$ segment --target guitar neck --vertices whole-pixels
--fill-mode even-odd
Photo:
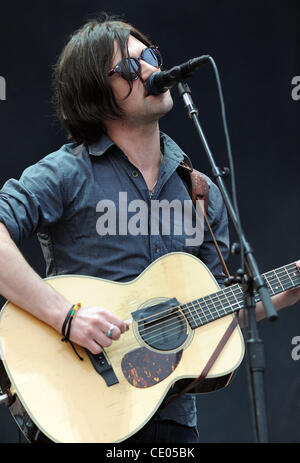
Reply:
[[[243,308],[244,304],[244,295],[242,287],[238,283],[217,292],[193,301],[189,303],[181,305],[182,310],[187,318],[190,325],[193,329],[220,318],[233,313]],[[271,296],[278,294],[284,291],[295,287],[300,286],[300,273],[298,268],[294,262],[274,270],[268,272],[263,275],[265,282]],[[255,297],[256,302],[259,302],[260,298],[256,292]]]

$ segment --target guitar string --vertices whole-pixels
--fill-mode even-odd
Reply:
[[[237,284],[236,284],[232,286],[224,289],[222,289],[214,293],[204,296],[201,298],[196,300],[189,303],[183,304],[181,305],[188,305],[188,304],[198,302],[205,299],[206,298],[212,298],[213,295],[215,298],[219,298],[222,292],[225,295],[223,296],[227,296],[226,292],[229,291],[237,290],[239,294],[241,291],[241,287]],[[168,310],[161,312],[160,312],[156,315],[163,314],[164,314],[170,310],[168,308]],[[147,319],[146,317],[145,319],[141,319],[140,321],[143,321]],[[272,289],[271,285],[269,289],[272,290]],[[293,286],[295,286],[295,284],[293,281]],[[149,319],[151,318],[153,317],[149,317]],[[274,277],[277,278],[277,276]],[[175,305],[174,309],[176,307]],[[294,265],[293,268],[294,270]]]
[[[179,327],[179,323],[175,321],[175,322],[165,326],[165,329],[167,326],[168,330],[168,335],[178,338],[178,334],[183,330]],[[148,333],[147,340],[145,341],[149,343],[154,342],[157,337],[160,337],[160,332],[156,333],[157,330],[156,325],[152,331],[153,332]],[[225,313],[220,315],[219,312],[220,318],[226,315],[229,315],[229,313]],[[204,323],[205,325],[207,321],[207,318]],[[242,308],[243,302],[242,305],[238,308]],[[211,321],[214,319],[213,316]]]
[[[193,314],[189,309],[191,308],[187,306],[189,306],[194,303],[191,302],[190,303],[184,304],[179,305],[172,308],[173,312],[171,313],[170,314],[170,310],[171,309],[160,312],[157,314],[153,315],[150,317],[146,317],[143,319],[138,320],[138,322],[146,321],[145,322],[146,325],[151,323],[154,322],[161,320],[167,316],[174,316],[175,315],[179,313],[181,314],[182,309],[185,310],[189,310],[189,313],[184,315],[188,315],[198,314],[198,310],[201,309],[201,305],[199,308],[199,303],[197,302],[198,307],[194,307]],[[204,312],[202,308],[202,312],[207,322],[207,318],[206,315],[211,315],[212,311],[208,306],[208,310],[205,311]],[[141,330],[141,332],[144,332],[150,329],[153,329],[153,326],[149,327],[145,326],[147,327]],[[214,299],[211,299],[210,303],[214,303]],[[161,324],[157,322],[155,326],[159,326]],[[206,301],[201,301],[206,305],[207,305]],[[174,309],[178,309],[177,312],[178,313],[174,312]],[[161,315],[158,317],[154,318],[155,316],[156,315]],[[220,305],[220,301],[218,300],[218,304]],[[235,304],[231,304],[231,306],[235,305],[236,303]],[[220,298],[218,294],[218,298],[216,300]],[[214,309],[217,311],[217,308]],[[199,314],[198,317],[199,319]]]
[[[228,296],[226,293],[229,289],[232,293],[232,294],[236,299],[236,295],[240,296],[244,294],[243,293],[239,285],[235,285],[225,289],[211,295],[204,296],[204,297],[193,302],[176,306],[172,309],[190,308],[189,305],[195,306],[195,302],[197,303],[197,307],[195,307],[194,313],[198,314],[198,318],[200,318],[198,313],[200,307],[203,314],[206,321],[207,321],[206,314],[211,316],[216,311],[217,314],[223,316],[228,314],[228,307],[224,306],[224,300],[220,302],[220,298],[225,296],[228,300]],[[214,307],[215,311],[208,306],[208,310],[204,311],[199,302],[200,301],[204,302],[207,307],[206,299],[211,299],[207,302],[214,304],[216,301],[219,307]],[[237,299],[235,303],[229,302],[229,308],[237,304],[243,304],[242,300],[238,301]],[[148,324],[149,323],[154,321],[153,316],[138,320],[141,321],[149,320]],[[157,315],[164,314],[163,316],[170,315],[170,308],[168,311],[164,311],[157,314]],[[233,311],[237,310],[242,307],[238,307],[233,309]],[[220,314],[218,308],[224,311]],[[156,317],[155,321],[159,319],[163,317]],[[292,281],[293,286],[297,285],[298,281],[296,284]],[[268,289],[272,291],[272,286]],[[294,265],[293,268],[294,271]]]
[[[200,302],[206,303],[205,299],[210,299],[209,302],[214,304],[215,301],[217,301],[222,310],[223,303],[220,304],[220,297],[228,297],[227,292],[232,292],[229,296],[233,295],[234,296],[243,294],[241,287],[237,284],[229,287],[208,295],[185,304],[181,304],[178,306],[174,306],[173,309],[183,307],[188,308],[188,305],[197,303],[198,306],[201,305]],[[161,315],[166,316],[170,312],[170,308],[156,314],[157,315]],[[151,317],[147,317],[138,321],[142,321],[149,320],[149,323],[153,322],[153,314]],[[269,289],[275,293],[270,285]],[[293,282],[293,286],[296,286],[298,282],[296,283]],[[231,301],[229,305],[232,305]],[[238,303],[241,301],[237,301]],[[156,318],[156,320],[158,319],[160,318]],[[195,308],[198,309],[198,307]],[[224,308],[227,309],[227,307]],[[211,308],[208,309],[211,310]],[[293,268],[294,270],[294,265]]]
[[[237,300],[236,296],[243,296],[242,288],[238,285],[234,285],[236,288],[230,287],[225,289],[218,292],[214,294],[214,298],[210,297],[213,295],[208,295],[201,299],[207,298],[212,300],[208,301],[214,305],[215,301],[221,306],[222,313],[219,312],[218,307],[214,307],[213,311],[209,305],[208,310],[204,310],[199,303],[199,299],[190,303],[181,305],[173,308],[173,310],[177,308],[177,315],[179,312],[182,316],[181,309],[185,306],[192,304],[194,307],[194,312],[198,314],[198,318],[200,321],[200,325],[206,324],[206,323],[215,319],[215,312],[218,316],[217,318],[225,316],[242,308],[243,304],[243,299]],[[174,318],[176,317],[176,312],[173,311],[172,314],[167,314],[170,309],[168,311],[164,311],[160,313],[165,313],[165,315],[172,316],[173,320],[167,324],[166,321],[157,323],[153,326],[144,328],[140,330],[140,333],[144,333],[148,330],[152,334],[160,330],[160,325],[165,323],[165,328],[169,328],[173,326],[173,325],[178,326],[178,320]],[[284,278],[284,281],[291,281],[292,285],[295,286],[300,283],[298,280],[296,284],[291,278],[291,275],[287,271],[287,266],[280,268],[280,271],[281,274],[285,272],[287,274],[287,278]],[[294,271],[299,269],[294,264],[289,264],[292,268],[293,272],[292,276],[300,276]],[[234,304],[228,298],[227,291],[231,290],[232,294],[229,294],[229,297],[235,296],[236,301]],[[224,299],[227,299],[227,302],[229,302],[229,307],[224,306]],[[204,314],[204,320],[199,315],[199,307],[201,310],[202,314]],[[278,279],[278,275],[273,275],[272,278]],[[161,319],[164,317],[159,317],[154,320],[156,321]],[[274,292],[271,286],[268,289]],[[195,307],[194,302],[197,302],[197,307]],[[220,301],[220,297],[223,297],[223,301]],[[228,312],[228,308],[230,308],[232,312]],[[146,318],[138,321],[147,320],[147,316]],[[206,315],[210,316],[210,320],[208,319]],[[267,273],[272,273],[275,271],[271,271]],[[265,274],[265,278],[268,279]],[[206,307],[208,305],[205,302]],[[237,305],[239,307],[233,307]],[[152,323],[154,321],[152,317]],[[184,319],[185,323],[186,321],[185,317]],[[283,291],[284,289],[282,285]],[[182,320],[180,323],[182,324]],[[195,322],[196,322],[193,316]]]
[[[149,333],[148,331],[147,340],[150,342],[154,340],[159,336],[160,336],[160,329],[157,329],[157,326],[162,324],[162,322],[161,322],[152,327],[148,328]],[[165,328],[168,328],[168,335],[173,335],[179,334],[181,330],[179,326],[179,322],[176,320],[173,322],[165,325]],[[211,320],[208,320],[206,316],[204,322],[205,323],[201,323],[202,326],[208,322],[214,320],[215,318],[211,316],[211,311],[207,312],[207,313],[211,318]],[[220,317],[227,315],[229,315],[229,313],[220,314],[218,311],[219,318]],[[234,310],[238,310],[242,307],[241,306],[240,306]],[[184,318],[185,325],[186,327],[186,321]],[[181,321],[181,326],[183,322],[184,321]],[[140,331],[144,331],[146,330],[142,330]],[[155,333],[158,332],[157,334]]]
[[[169,329],[168,330],[168,335],[178,338],[178,336],[182,330],[179,325],[178,320],[176,323],[176,320],[174,323],[170,323],[164,327]],[[159,328],[158,330],[157,326],[153,327],[152,332],[148,333],[146,341],[148,341],[148,343],[154,342],[156,338],[160,338],[161,336],[160,330]],[[226,313],[221,315],[220,319],[221,317],[230,314]],[[208,322],[207,318],[204,324]],[[185,325],[186,327],[186,321],[184,318]],[[183,322],[182,320],[181,325]]]
[[[217,315],[217,318],[219,318],[229,314],[228,309],[227,307],[222,309],[224,313],[220,313],[216,307],[215,306],[215,311],[210,309],[212,308],[210,306],[209,308],[209,312],[204,313],[205,317],[204,323],[202,323],[203,318],[199,317],[199,311],[197,307],[197,311],[198,317],[200,321],[200,326],[208,322],[206,321],[211,321],[215,319],[216,319],[214,311],[215,312],[216,311]],[[169,328],[175,325],[175,328],[178,327],[178,321],[176,318],[174,322],[174,311],[173,314],[173,319],[170,324],[169,322],[167,325],[166,321],[157,323],[154,327],[152,326],[145,329],[141,329],[139,333],[142,333],[146,331],[150,331],[150,335],[160,330],[160,325],[165,322],[165,328]],[[236,298],[237,303],[236,301],[233,305],[229,300],[230,304],[231,313],[240,309],[243,305],[243,301],[242,298],[239,302]],[[237,288],[234,288],[239,290],[239,294],[237,295],[241,296],[241,289],[237,284]],[[219,298],[220,294],[216,294],[217,298],[215,298],[218,302],[220,305],[220,301]],[[293,267],[293,275],[295,276],[296,274],[294,264]],[[210,315],[211,320],[207,320],[206,313],[209,317]],[[210,304],[212,302],[214,306],[214,300],[211,298]],[[230,288],[226,288],[226,290],[231,289],[232,289],[232,287]],[[234,291],[232,294],[236,297]],[[178,306],[176,307],[180,308],[183,306]],[[233,306],[237,305],[238,304],[237,308]],[[181,311],[179,310],[178,309],[177,313]],[[294,287],[294,281],[293,283],[292,281],[293,285]],[[224,293],[226,297],[228,296]],[[205,312],[203,310],[202,308],[202,312]],[[184,320],[186,324],[186,320],[184,319]],[[222,305],[224,302],[223,300]],[[298,280],[297,283],[299,283]],[[182,325],[182,320],[181,323]]]
[[[178,335],[183,331],[181,330],[186,329],[187,324],[185,319],[180,321],[180,323],[176,320],[172,323],[166,323],[165,327],[163,328],[168,329],[168,336],[170,336],[178,338]],[[161,338],[161,327],[159,330],[156,325],[154,328],[147,333],[147,335],[144,334],[144,341],[149,344],[154,343],[157,338]],[[228,314],[223,314],[218,317],[220,318],[226,315],[230,315]],[[213,316],[211,321],[215,320]],[[205,324],[207,323],[207,319],[204,323]],[[184,321],[184,326],[183,324]]]

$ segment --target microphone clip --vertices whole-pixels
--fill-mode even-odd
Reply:
[[[191,97],[191,91],[187,83],[183,82],[179,82],[178,85],[178,90],[180,97],[182,97],[186,109],[190,118],[192,119],[194,114],[198,116],[198,110],[196,106],[195,106]]]

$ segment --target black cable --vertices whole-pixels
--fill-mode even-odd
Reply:
[[[227,123],[226,113],[224,100],[220,78],[216,63],[212,57],[208,55],[207,58],[212,66],[215,75],[220,102],[223,127],[225,136],[229,165],[231,176],[232,201],[234,206],[238,227],[240,234],[239,238],[240,246],[240,250],[241,268],[244,272],[245,269],[244,250],[243,242],[240,238],[242,235],[242,230],[240,218],[237,198],[236,185],[235,172],[232,153],[230,140]]]

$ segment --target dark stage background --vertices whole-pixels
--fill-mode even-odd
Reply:
[[[300,74],[299,1],[241,1],[193,0],[188,3],[156,0],[150,2],[111,0],[17,1],[1,2],[0,21],[0,75],[6,79],[6,101],[0,101],[0,153],[0,183],[11,177],[18,177],[25,168],[65,143],[65,137],[56,120],[51,102],[51,69],[68,35],[101,10],[120,15],[150,36],[154,43],[159,45],[165,58],[165,66],[169,67],[205,53],[214,57],[221,75],[236,171],[238,196],[242,222],[262,272],[288,263],[300,257],[299,235],[300,229],[299,160],[299,120],[300,102],[292,98],[292,78]],[[300,442],[300,362],[292,359],[292,338],[300,335],[300,303],[281,311],[277,323],[262,321],[259,325],[260,334],[265,344],[266,364],[265,382],[270,441],[275,442]],[[252,420],[245,365],[244,361],[230,386],[223,391],[198,397],[200,442],[253,442]],[[206,136],[220,166],[228,166],[215,81],[211,69],[207,66],[198,71],[189,81]],[[195,167],[210,175],[209,165],[192,123],[188,119],[175,87],[172,92],[176,103],[173,111],[161,121],[161,129],[168,133],[191,157]],[[18,442],[18,434],[14,421],[3,405],[0,409],[0,443]],[[35,269],[43,276],[45,271],[40,250],[36,240],[24,244],[22,250]],[[231,257],[229,263],[231,270],[236,270],[239,259]]]

